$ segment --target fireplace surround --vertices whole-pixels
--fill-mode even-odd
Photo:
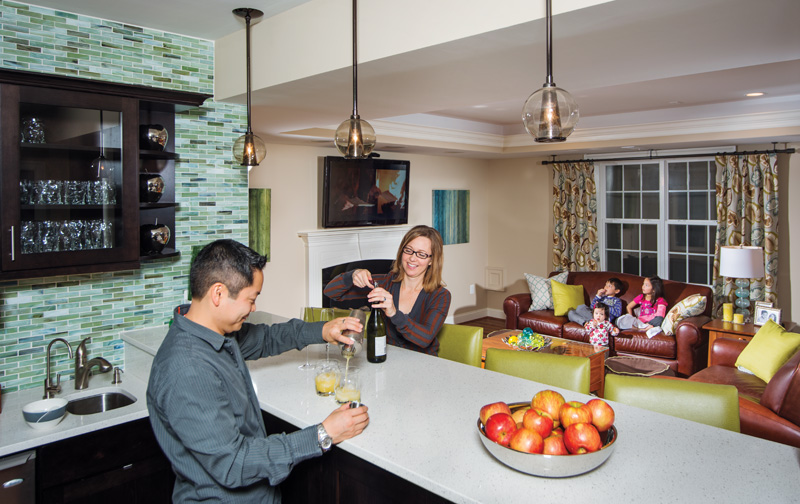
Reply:
[[[298,232],[298,236],[304,241],[306,254],[305,269],[306,305],[319,307],[323,305],[322,286],[322,270],[329,267],[362,260],[379,259],[394,260],[403,236],[413,227],[408,225],[379,227],[336,229],[323,229]]]

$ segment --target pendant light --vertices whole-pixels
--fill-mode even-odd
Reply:
[[[250,8],[237,8],[232,11],[236,16],[244,18],[246,23],[246,63],[247,73],[246,88],[247,110],[247,128],[246,133],[238,138],[235,142],[233,148],[234,159],[242,166],[248,167],[248,170],[257,165],[264,159],[266,152],[266,147],[262,139],[261,139],[252,132],[251,123],[251,94],[250,71],[250,25],[251,19],[257,19],[263,16],[263,12],[259,10]]]
[[[98,179],[107,179],[111,177],[111,169],[107,164],[107,160],[104,155],[104,140],[103,117],[103,111],[100,110],[99,134],[100,146],[100,152],[99,157],[94,159],[92,163],[92,171],[95,172]]]
[[[552,77],[552,15],[551,0],[546,0],[546,34],[547,66],[547,79],[542,88],[531,94],[523,106],[522,115],[523,123],[526,129],[534,138],[536,142],[563,142],[573,131],[579,119],[579,113],[577,104],[573,97],[566,91],[556,86]]]
[[[353,17],[352,21],[353,67],[353,111],[351,117],[340,124],[335,133],[335,145],[345,158],[366,158],[375,147],[376,139],[374,130],[368,122],[360,119],[357,107],[357,0],[352,0]]]

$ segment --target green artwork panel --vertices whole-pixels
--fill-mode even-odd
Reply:
[[[469,243],[469,218],[470,190],[433,190],[433,227],[441,234],[444,245]]]
[[[250,189],[249,190],[249,246],[258,253],[266,256],[268,261],[270,260],[270,226],[271,204],[271,189],[263,188]]]

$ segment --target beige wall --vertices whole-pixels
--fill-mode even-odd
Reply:
[[[318,229],[319,213],[318,175],[319,159],[327,155],[337,155],[335,149],[269,144],[266,161],[250,172],[250,186],[254,188],[270,188],[272,197],[271,230],[271,260],[265,268],[265,287],[257,302],[257,309],[295,318],[306,301],[305,247],[297,232]],[[476,295],[469,295],[469,284],[482,284],[488,260],[488,205],[489,199],[487,161],[481,160],[389,153],[384,158],[411,160],[409,214],[409,224],[431,224],[432,189],[470,189],[470,243],[445,246],[444,280],[452,294],[450,315],[457,323],[484,315],[485,300]]]
[[[490,195],[489,216],[489,266],[504,268],[505,292],[487,291],[487,305],[493,316],[502,317],[502,304],[505,297],[511,294],[528,291],[523,273],[545,275],[551,271],[552,213],[552,179],[550,166],[541,165],[542,157],[534,158],[497,160],[489,162],[490,179],[489,186]]]
[[[782,320],[787,328],[797,323],[800,316],[800,217],[800,173],[800,152],[790,155],[779,155],[779,206],[780,210],[779,233],[779,260],[778,305],[782,310]],[[800,151],[800,143],[787,145]]]

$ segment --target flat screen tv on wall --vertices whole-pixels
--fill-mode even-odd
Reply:
[[[410,162],[375,158],[365,159],[349,159],[328,156],[324,158],[322,216],[322,227],[348,227],[408,224],[408,198]]]

